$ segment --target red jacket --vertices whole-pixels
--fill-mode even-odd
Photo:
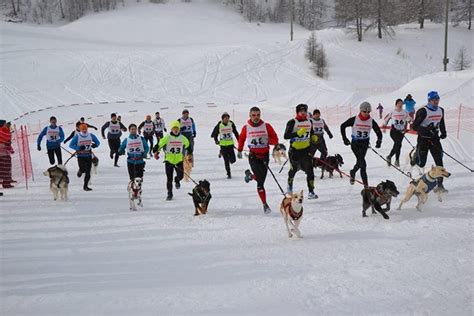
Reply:
[[[2,126],[4,127],[0,127],[0,151],[4,154],[8,153],[13,153],[13,149],[11,146],[11,134],[10,129],[6,126]]]
[[[267,131],[269,139],[268,141],[270,145],[277,145],[279,141],[277,135],[272,126],[268,123],[266,123],[261,119],[256,125],[249,119],[247,123],[250,125],[256,126],[260,126],[265,123]],[[247,124],[245,124],[242,128],[239,138],[238,147],[238,151],[243,151],[247,136]],[[265,148],[253,148],[249,151],[253,153],[258,157],[262,157],[269,153],[269,146]]]

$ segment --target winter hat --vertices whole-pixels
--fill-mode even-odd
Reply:
[[[0,126],[3,126],[6,122],[6,120],[1,119],[0,122]]]
[[[439,100],[440,99],[439,95],[437,91],[430,91],[428,94],[428,101],[430,100],[437,99]]]
[[[179,121],[175,120],[176,121],[172,121],[170,124],[170,129],[176,128],[180,128],[181,126]]]
[[[80,124],[79,129],[81,132],[85,132],[89,129],[88,128],[87,124]]]
[[[365,101],[360,104],[360,112],[371,112],[371,104],[369,102]]]
[[[221,117],[221,119],[225,119],[223,118],[226,117],[230,118],[230,115],[226,112],[224,112]]]
[[[320,110],[319,109],[315,109],[313,112],[313,115],[318,114],[320,114]]]
[[[137,125],[133,123],[131,123],[128,128],[129,130],[133,127],[137,128]]]
[[[189,110],[185,109],[182,111],[182,114],[188,113],[189,115]]]
[[[306,111],[307,113],[308,109],[308,106],[305,104],[298,104],[296,107],[296,113],[299,113],[301,111]]]

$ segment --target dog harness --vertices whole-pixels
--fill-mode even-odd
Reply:
[[[69,183],[69,179],[66,172],[60,168],[59,168],[56,166],[52,168],[54,168],[54,170],[59,169],[62,173],[62,174],[59,180],[55,185],[56,185],[59,190],[60,187],[60,185],[64,179],[68,185]],[[54,178],[50,176],[50,179],[52,179]]]
[[[428,171],[428,173],[426,173],[420,178],[416,181],[413,181],[413,184],[416,185],[420,182],[418,181],[423,181],[426,185],[426,189],[425,193],[427,193],[434,189],[438,183],[438,181],[430,176]],[[431,182],[428,178],[432,179],[432,181]]]
[[[137,198],[138,196],[138,194],[140,191],[141,190],[134,187],[134,182],[132,179],[130,182],[130,185],[131,183],[130,187],[133,193],[133,198]]]
[[[283,204],[283,208],[288,211],[289,215],[292,219],[293,220],[297,220],[301,218],[303,214],[303,207],[301,208],[301,212],[298,213],[294,211],[291,204],[291,200],[289,200],[289,202]]]

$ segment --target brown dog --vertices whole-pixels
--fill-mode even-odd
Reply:
[[[403,199],[400,203],[398,210],[400,210],[403,204],[410,200],[414,194],[418,198],[418,202],[416,206],[417,210],[421,211],[421,206],[427,201],[428,197],[428,193],[432,190],[437,193],[439,202],[442,202],[441,191],[436,189],[437,183],[437,178],[444,177],[448,178],[451,174],[443,167],[439,166],[432,166],[432,168],[421,177],[411,182]]]
[[[184,175],[184,181],[189,182],[189,177],[192,171],[193,165],[193,155],[191,154],[186,154],[184,157],[183,163]]]
[[[291,195],[287,195],[281,202],[280,211],[282,214],[289,238],[293,237],[293,233],[296,237],[301,238],[301,234],[298,227],[302,219],[303,211],[303,189],[298,193],[292,193]]]

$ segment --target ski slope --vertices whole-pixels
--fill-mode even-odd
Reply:
[[[361,218],[360,185],[350,186],[347,178],[316,179],[317,200],[304,201],[305,214],[301,225],[302,239],[288,239],[278,208],[283,196],[269,173],[265,185],[272,214],[264,215],[256,193],[256,184],[243,182],[243,171],[249,167],[245,158],[233,165],[233,180],[226,179],[224,165],[209,134],[223,112],[228,111],[239,128],[245,123],[250,105],[261,105],[263,119],[271,123],[280,137],[298,102],[308,102],[310,107],[351,103],[366,97],[374,104],[378,100],[389,103],[411,90],[422,105],[425,91],[432,83],[442,94],[441,105],[449,109],[472,97],[472,72],[427,75],[437,67],[435,62],[421,63],[421,51],[401,62],[389,55],[397,46],[426,45],[440,30],[440,26],[428,26],[426,40],[414,28],[402,27],[408,35],[403,39],[384,40],[383,44],[367,39],[374,49],[359,47],[350,36],[334,29],[317,32],[331,55],[339,61],[330,67],[333,74],[329,81],[314,79],[302,56],[307,32],[298,28],[296,41],[288,43],[285,25],[248,24],[230,10],[204,2],[157,6],[142,4],[112,12],[92,15],[68,25],[57,27],[0,24],[2,35],[1,117],[13,118],[25,112],[64,104],[124,100],[121,104],[97,104],[47,109],[22,117],[17,123],[36,124],[55,114],[61,122],[72,122],[85,115],[90,123],[100,127],[111,112],[119,112],[125,125],[143,120],[144,115],[160,110],[167,123],[179,116],[186,101],[197,124],[195,167],[191,177],[210,180],[213,198],[207,216],[195,217],[191,197],[192,183],[184,183],[172,202],[167,202],[163,161],[147,160],[143,192],[144,208],[130,213],[127,192],[128,176],[123,157],[120,168],[111,167],[106,140],[96,151],[100,161],[97,175],[92,175],[92,192],[82,192],[82,179],[76,178],[77,162],[73,159],[66,165],[71,175],[70,202],[53,202],[48,178],[41,174],[48,166],[46,154],[31,146],[35,179],[27,192],[22,187],[6,191],[0,205],[0,315],[305,315],[386,314],[471,315],[473,298],[472,175],[446,156],[445,163],[452,176],[444,182],[449,192],[440,204],[432,194],[422,212],[416,211],[414,199],[400,211],[395,210],[401,197],[394,200],[389,222],[377,215]],[[410,181],[369,151],[367,155],[369,182],[373,185],[390,178],[403,194]],[[444,150],[473,167],[471,138],[443,140]],[[330,154],[340,153],[344,158],[346,173],[356,162],[349,148],[342,144],[338,123],[329,124],[335,138],[327,141]],[[281,185],[285,188],[287,168],[279,175],[280,165],[269,164]],[[459,29],[453,29],[455,41],[465,42],[473,36]],[[387,156],[393,142],[386,133],[380,153]],[[295,188],[306,190],[304,174],[297,173]],[[403,142],[401,165],[405,169],[409,143]],[[372,68],[367,73],[361,63],[369,58]],[[137,102],[132,100],[157,100],[161,103]],[[344,67],[344,55],[351,58]],[[372,59],[366,55],[376,50]],[[65,124],[67,135],[72,128]]]

